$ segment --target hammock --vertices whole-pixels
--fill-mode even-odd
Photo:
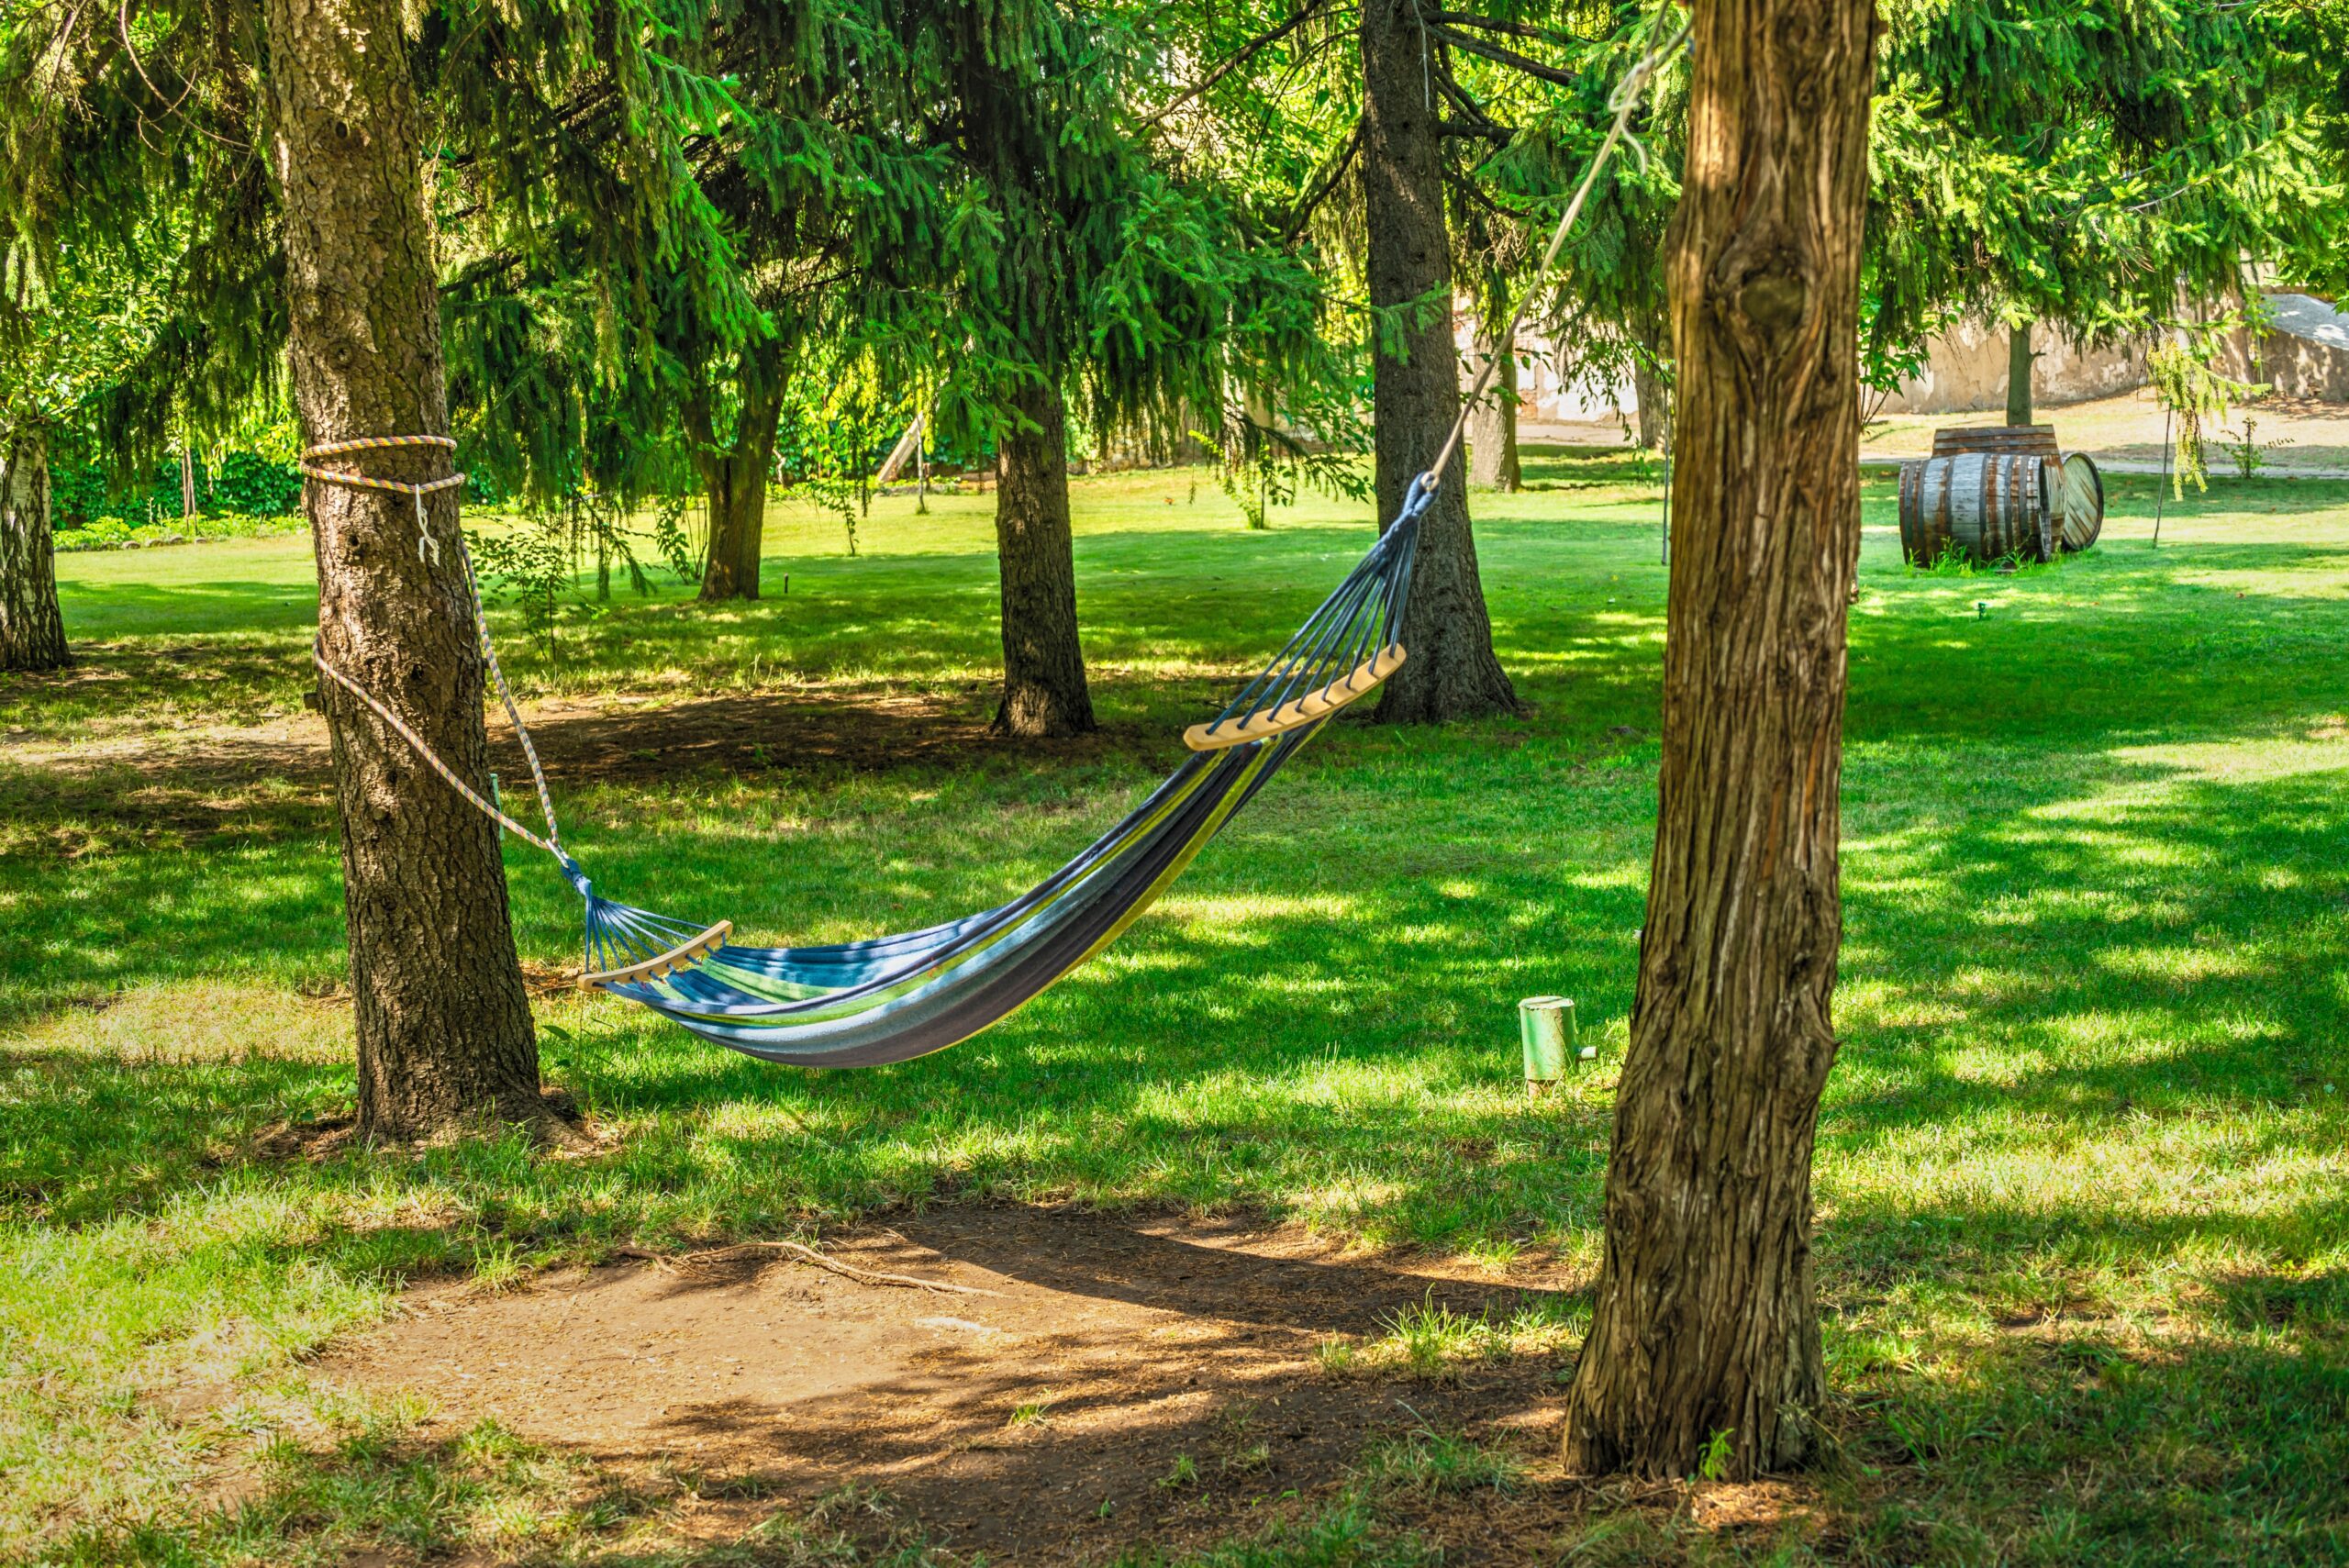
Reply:
[[[1405,658],[1394,637],[1406,603],[1421,498],[1294,637],[1288,648],[1212,721],[1186,731],[1194,754],[1119,823],[1033,890],[1001,906],[939,926],[843,945],[758,949],[731,944],[728,927],[703,928],[603,899],[576,879],[587,900],[586,973],[581,981],[638,1003],[708,1040],[765,1060],[813,1066],[864,1066],[908,1060],[960,1042],[999,1020],[1093,954],[1132,922],[1332,713],[1375,688]]]
[[[1339,710],[1376,688],[1406,658],[1396,638],[1408,599],[1419,518],[1436,493],[1429,477],[1415,484],[1399,517],[1265,669],[1247,684],[1216,718],[1185,731],[1193,754],[1124,819],[1038,886],[1005,905],[945,924],[842,945],[751,948],[731,942],[732,923],[699,924],[604,898],[562,844],[550,787],[489,636],[462,531],[456,542],[487,668],[528,762],[547,826],[543,837],[510,817],[445,763],[393,710],[314,652],[317,668],[375,713],[458,793],[506,828],[551,854],[585,902],[584,964],[579,984],[631,1000],[714,1042],[769,1061],[809,1066],[865,1066],[904,1061],[952,1046],[994,1024],[1089,957],[1137,917],[1264,784]],[[304,472],[315,479],[416,491],[421,550],[437,550],[416,487],[310,465],[317,460],[379,444],[362,440],[307,451]]]
[[[1400,640],[1420,519],[1498,365],[1488,358],[1432,467],[1410,485],[1399,513],[1360,562],[1271,662],[1214,719],[1185,731],[1193,755],[1119,823],[1029,893],[990,910],[921,929],[839,945],[753,948],[732,942],[732,923],[700,924],[605,899],[562,845],[546,776],[495,655],[462,529],[455,541],[484,660],[529,764],[548,829],[543,838],[516,820],[444,762],[400,717],[313,650],[317,668],[376,714],[459,794],[507,829],[551,854],[586,905],[582,984],[634,1002],[711,1041],[763,1060],[809,1066],[865,1066],[901,1062],[950,1047],[988,1028],[1087,959],[1130,924],[1273,775],[1341,708],[1375,689],[1406,660]],[[1553,264],[1598,174],[1620,142],[1642,152],[1628,123],[1647,79],[1687,40],[1687,25],[1638,59],[1614,94],[1615,120],[1564,212],[1501,341],[1510,341],[1530,300]],[[418,484],[379,479],[313,462],[375,448],[456,445],[442,436],[403,436],[338,441],[306,450],[301,472],[312,479],[413,495],[422,554],[440,555],[423,505],[424,495],[464,483],[461,473]]]

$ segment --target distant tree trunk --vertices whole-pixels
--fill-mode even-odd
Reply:
[[[531,1015],[513,941],[497,829],[420,762],[406,742],[336,684],[323,683],[340,806],[358,1054],[359,1129],[365,1138],[411,1139],[491,1118],[553,1130],[542,1104]],[[306,443],[448,430],[435,266],[419,184],[419,123],[396,0],[265,0],[275,166],[282,181],[291,371]],[[398,714],[460,774],[486,786],[482,662],[455,544],[459,506],[453,490],[435,493],[426,507],[438,550],[420,549],[415,504],[409,496],[312,481],[305,491],[320,581],[319,640],[325,659]],[[362,452],[340,462],[378,477],[416,482],[449,472],[444,451],[424,448]]]
[[[1604,1254],[1592,1321],[1571,1386],[1563,1447],[1573,1470],[1687,1476],[1717,1434],[1727,1434],[1726,1474],[1744,1479],[1807,1458],[1824,1382],[1812,1287],[1810,1172],[1818,1101],[1836,1050],[1830,1016],[1840,933],[1837,841],[1847,617],[1859,550],[1857,313],[1875,7],[1871,0],[1700,0],[1696,8],[1687,171],[1672,258],[1679,384],[1659,815],[1637,987],[1607,1180]]]
[[[1459,368],[1452,330],[1452,279],[1437,111],[1429,99],[1422,6],[1431,0],[1363,0],[1359,29],[1364,87],[1360,177],[1365,195],[1368,297],[1374,311],[1404,310],[1399,347],[1384,327],[1375,335],[1374,384],[1376,496],[1382,523],[1397,515],[1409,484],[1432,464],[1460,408]],[[1386,686],[1377,714],[1389,721],[1432,722],[1518,709],[1516,695],[1494,652],[1465,497],[1464,465],[1456,453],[1435,500],[1422,517],[1412,594],[1400,637],[1408,660]]]
[[[930,509],[927,505],[928,486],[927,450],[928,429],[928,414],[918,417],[921,420],[915,456],[917,477],[917,515],[929,515]]]
[[[2033,323],[2027,319],[2010,327],[2006,421],[2009,426],[2025,426],[2033,423],[2032,373],[2035,356],[2032,345]]]
[[[1646,450],[1662,452],[1668,448],[1672,416],[1668,385],[1657,370],[1643,359],[1635,357],[1633,367],[1633,391],[1637,406],[1633,416],[1637,444]]]
[[[1673,414],[1671,379],[1666,368],[1670,351],[1670,322],[1665,318],[1642,312],[1632,324],[1632,334],[1637,350],[1632,354],[1637,441],[1642,449],[1658,452],[1669,452]]]
[[[1078,632],[1063,401],[1059,385],[1048,380],[1022,386],[1010,402],[1022,425],[1006,433],[999,445],[996,508],[1005,684],[994,726],[998,732],[1026,737],[1059,737],[1096,729]]]
[[[37,672],[61,669],[70,662],[55,577],[47,431],[29,426],[0,441],[0,672]]]
[[[1513,337],[1496,345],[1480,340],[1474,370],[1480,374],[1483,364],[1497,352],[1498,361],[1492,387],[1472,413],[1466,433],[1472,485],[1513,494],[1523,488],[1518,440],[1518,365]]]
[[[688,402],[685,419],[705,487],[708,519],[707,551],[699,595],[703,602],[759,599],[765,504],[783,401],[783,356],[781,346],[771,341],[742,352],[738,372],[739,408],[731,438],[722,443],[717,438],[707,395]]]
[[[184,519],[193,517],[196,513],[195,474],[192,450],[184,443],[179,455],[182,506],[181,516]]]

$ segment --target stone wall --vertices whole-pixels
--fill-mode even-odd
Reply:
[[[2004,325],[1966,322],[1932,340],[1926,370],[1884,403],[1884,414],[1932,414],[2005,409],[2008,369],[2008,334]],[[2033,399],[2036,405],[2051,406],[2092,400],[2130,391],[2146,384],[2146,345],[2140,341],[2102,348],[2084,348],[2068,340],[2059,329],[2043,324],[2034,333]]]
[[[2238,379],[2269,384],[2281,395],[2333,403],[2349,403],[2349,318],[2321,299],[2299,294],[2270,294],[2265,301],[2273,328],[2258,338],[2255,347],[2247,330],[2234,333],[2218,360],[2217,369]]]

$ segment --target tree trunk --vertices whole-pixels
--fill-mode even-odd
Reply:
[[[701,601],[755,600],[760,597],[764,510],[771,447],[764,452],[730,450],[707,456],[702,463],[709,522],[707,551],[699,595]]]
[[[1637,406],[1634,416],[1637,444],[1644,450],[1660,453],[1665,450],[1670,439],[1671,413],[1669,390],[1658,370],[1644,358],[1634,355],[1633,387]]]
[[[2032,322],[2027,319],[2010,327],[2006,422],[2009,426],[2027,426],[2033,422],[2032,373],[2035,356],[2032,347]]]
[[[196,513],[195,474],[192,450],[184,444],[179,455],[181,490],[182,518],[192,518]]]
[[[1859,553],[1857,312],[1875,6],[1867,0],[1699,0],[1696,12],[1687,174],[1672,258],[1679,383],[1659,817],[1628,1056],[1620,1085],[1594,1317],[1570,1389],[1564,1452],[1574,1470],[1688,1475],[1718,1435],[1726,1434],[1725,1474],[1742,1479],[1803,1461],[1824,1382],[1812,1290],[1810,1169],[1818,1100],[1836,1050],[1830,1016],[1840,930],[1837,855],[1846,617]]]
[[[1460,409],[1458,358],[1452,336],[1452,275],[1436,111],[1429,100],[1423,0],[1364,0],[1359,28],[1364,87],[1360,159],[1368,241],[1367,283],[1373,312],[1396,314],[1375,333],[1374,402],[1377,505],[1382,524],[1397,517],[1408,487],[1434,461]],[[1411,599],[1400,636],[1408,660],[1386,685],[1377,714],[1389,721],[1431,722],[1519,709],[1513,688],[1494,654],[1465,496],[1464,466],[1456,453],[1422,518]]]
[[[1048,381],[1024,385],[1009,401],[1020,425],[1004,435],[999,447],[996,518],[1001,590],[1001,625],[1005,661],[1005,687],[993,727],[999,732],[1026,737],[1058,737],[1096,729],[1078,633],[1063,395],[1058,385]]]
[[[530,1010],[516,955],[496,828],[423,765],[402,739],[337,684],[323,683],[338,791],[358,1049],[359,1129],[363,1137],[406,1140],[493,1118],[547,1129]],[[395,0],[265,0],[276,166],[282,183],[291,369],[306,442],[446,432],[445,384],[432,247],[421,201],[418,118]],[[457,548],[458,495],[440,490],[425,504],[435,550],[421,546],[411,496],[314,481],[305,488],[319,580],[319,643],[324,658],[397,714],[455,770],[486,792],[482,662]],[[339,462],[375,476],[416,483],[448,472],[447,454],[433,447],[359,452]]]
[[[760,598],[764,509],[782,405],[782,346],[770,342],[742,352],[738,368],[739,409],[731,439],[722,445],[717,440],[707,395],[688,405],[685,420],[705,484],[709,523],[707,558],[699,595],[704,603]]]
[[[1470,483],[1477,487],[1515,494],[1523,488],[1517,432],[1519,406],[1517,358],[1513,338],[1496,346],[1480,340],[1474,370],[1480,374],[1484,364],[1497,351],[1499,358],[1492,386],[1471,415],[1466,433],[1470,465]]]
[[[61,669],[70,663],[55,577],[47,431],[35,426],[17,431],[0,445],[0,672],[37,672]]]
[[[1646,450],[1669,454],[1672,426],[1672,387],[1668,368],[1670,325],[1668,320],[1639,311],[1631,327],[1635,348],[1632,354],[1636,429],[1639,445]]]

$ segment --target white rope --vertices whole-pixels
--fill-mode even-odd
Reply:
[[[567,858],[558,843],[541,838],[511,817],[465,783],[403,719],[352,679],[328,663],[314,643],[314,663],[322,673],[348,691],[406,741],[414,751],[460,795],[507,830],[560,859]]]
[[[1619,146],[1629,143],[1644,171],[1649,161],[1645,149],[1630,128],[1630,122],[1653,76],[1687,45],[1692,24],[1685,22],[1666,40],[1646,51],[1631,66],[1610,95],[1608,106],[1615,110],[1614,120],[1560,220],[1533,274],[1520,296],[1496,346],[1514,344],[1517,330],[1558,259],[1592,189]],[[1499,367],[1498,356],[1488,354],[1434,462],[1421,476],[1419,484],[1432,492],[1462,440],[1468,417],[1490,387]]]
[[[557,817],[541,763],[495,653],[470,554],[460,527],[455,539],[476,636],[503,706],[527,760],[546,823],[544,839],[525,828],[466,784],[404,720],[351,678],[327,662],[321,646],[314,642],[313,661],[323,673],[352,694],[409,743],[410,747],[462,795],[507,829],[554,856],[577,879],[573,863],[561,844]],[[446,436],[418,435],[362,438],[314,446],[304,450],[299,471],[308,479],[383,492],[406,493],[413,498],[418,532],[418,560],[433,569],[440,563],[440,545],[430,530],[424,496],[465,484],[468,475],[458,472],[440,479],[417,483],[384,480],[340,469],[316,466],[314,460],[366,450],[434,447],[453,452],[457,442]]]

